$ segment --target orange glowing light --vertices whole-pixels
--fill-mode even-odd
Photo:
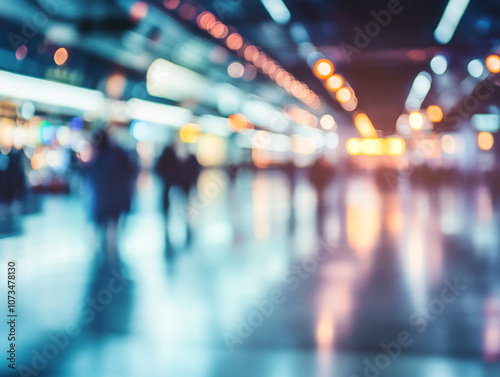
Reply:
[[[343,87],[336,92],[336,96],[337,100],[341,103],[347,103],[351,100],[352,96],[352,91],[345,87]]]
[[[164,0],[163,3],[165,8],[170,10],[174,10],[175,9],[179,6],[180,2],[180,0]]]
[[[130,9],[129,13],[131,17],[134,21],[138,21],[144,18],[147,14],[148,10],[148,6],[145,2],[141,1],[138,1],[134,3],[134,4]]]
[[[246,129],[254,129],[253,125],[244,115],[240,114],[233,114],[228,117],[228,127],[231,131],[238,132],[242,131]]]
[[[342,88],[344,84],[344,80],[343,79],[340,75],[336,74],[333,75],[327,79],[326,84],[327,88],[332,91],[337,91]]]
[[[221,39],[226,37],[228,33],[228,29],[227,28],[224,24],[219,21],[218,21],[213,24],[213,25],[210,32],[212,36],[218,39]]]
[[[206,11],[202,13],[197,17],[197,23],[200,28],[204,30],[210,30],[213,25],[216,21],[216,20],[215,16],[211,13],[207,11]]]
[[[227,37],[226,42],[227,47],[232,50],[237,50],[241,48],[243,44],[243,40],[241,36],[235,32]]]
[[[427,108],[427,115],[430,121],[434,123],[438,123],[442,121],[443,117],[443,113],[442,109],[438,106],[432,105]]]
[[[480,132],[477,137],[477,141],[479,148],[485,151],[491,150],[494,144],[494,137],[491,133],[487,132]]]
[[[332,62],[327,59],[319,59],[315,64],[313,70],[316,76],[321,79],[325,79],[331,76],[334,72],[334,66]]]
[[[284,86],[284,80],[286,76],[285,77],[286,72],[284,70],[280,70],[277,74],[275,80],[278,85],[282,87]]]
[[[486,62],[487,69],[491,71],[489,72],[495,73],[499,73],[500,71],[500,57],[497,55],[491,55],[487,57]]]
[[[54,57],[54,62],[58,65],[62,65],[67,61],[68,57],[68,53],[66,49],[64,48],[60,48],[55,52]]]
[[[360,113],[355,116],[354,122],[357,129],[364,138],[375,138],[377,137],[377,133],[372,123],[366,114],[362,113]]]
[[[126,85],[126,81],[127,83],[126,77],[119,73],[113,73],[108,79],[106,83],[106,92],[108,96],[115,99],[119,99],[123,95]]]
[[[262,71],[267,74],[269,74],[272,67],[275,66],[274,62],[270,59],[269,59],[263,64],[262,69]]]
[[[244,52],[244,56],[247,61],[252,61],[254,60],[254,56],[259,52],[257,48],[255,46],[251,45],[247,47],[246,47]]]

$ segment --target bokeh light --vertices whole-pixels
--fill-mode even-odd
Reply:
[[[427,107],[427,115],[430,121],[434,123],[438,123],[442,121],[443,117],[443,113],[442,109],[438,106],[434,105]]]
[[[493,147],[494,143],[494,138],[492,134],[488,132],[480,132],[477,137],[477,141],[479,148],[485,151],[489,150]]]
[[[357,138],[350,138],[352,139],[348,139],[346,143],[346,149],[349,155],[357,155],[361,153],[362,151],[361,144],[361,140],[360,140]]]
[[[413,128],[414,130],[418,130],[422,128],[424,123],[424,121],[423,117],[421,113],[417,111],[415,111],[409,114],[409,123],[412,129]]]
[[[482,76],[484,72],[484,66],[482,62],[478,59],[473,59],[468,65],[468,71],[471,76],[475,78],[478,78]]]
[[[28,50],[26,46],[27,45],[22,45],[18,47],[16,51],[16,59],[19,61],[23,60],[26,57]]]
[[[180,2],[180,0],[164,0],[163,3],[165,8],[170,10],[174,10],[175,9],[179,6]]]
[[[253,129],[253,125],[244,115],[240,114],[233,114],[228,117],[228,127],[231,131],[238,132],[242,131],[246,129]]]
[[[179,132],[179,137],[182,142],[187,143],[196,143],[200,137],[202,133],[201,128],[199,125],[193,123],[189,123],[181,127],[180,131]]]
[[[439,75],[443,74],[446,72],[448,65],[447,60],[445,56],[441,54],[438,54],[431,60],[430,65],[433,72]]]
[[[326,59],[319,59],[315,64],[313,70],[315,74],[318,78],[325,79],[331,76],[334,72],[334,66],[332,62]]]
[[[336,124],[335,120],[333,116],[328,114],[326,114],[321,117],[320,122],[321,127],[325,130],[329,130],[333,129],[336,125]]]
[[[144,18],[147,14],[148,10],[148,6],[145,2],[141,1],[138,1],[134,3],[134,4],[130,9],[129,13],[131,17],[134,21],[138,21]]]
[[[336,96],[337,100],[341,103],[348,103],[352,98],[352,91],[345,87],[343,87],[336,92]]]
[[[192,5],[188,3],[183,3],[179,8],[179,14],[182,19],[187,20],[191,20],[196,14],[196,8]]]
[[[489,71],[493,73],[497,73],[500,72],[500,57],[497,55],[491,55],[487,57],[486,61],[486,65]]]
[[[336,74],[334,74],[326,80],[326,85],[329,90],[333,91],[337,91],[342,88],[344,84],[344,80],[343,79],[340,75]]]
[[[227,37],[226,42],[227,47],[232,50],[237,50],[241,48],[243,44],[243,40],[241,36],[235,32]]]
[[[237,62],[232,62],[228,67],[227,71],[230,77],[237,79],[238,78],[242,78],[245,72],[245,69],[241,63]]]
[[[54,61],[58,66],[65,64],[68,58],[68,53],[66,49],[61,47],[55,52],[54,57]]]

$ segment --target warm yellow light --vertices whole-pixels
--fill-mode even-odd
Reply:
[[[500,71],[500,57],[497,55],[491,55],[487,57],[486,61],[486,65],[490,72],[495,73],[499,73]]]
[[[494,143],[494,138],[492,134],[488,132],[480,132],[477,137],[477,142],[480,149],[487,151],[489,150],[493,147]]]
[[[66,49],[64,48],[60,48],[55,52],[54,57],[54,62],[58,65],[62,65],[67,61],[68,57],[68,53]]]
[[[220,166],[224,164],[226,156],[226,140],[223,138],[218,136],[205,134],[200,137],[198,141],[198,146],[196,156],[198,160],[201,165],[206,167],[215,166]]]
[[[336,92],[336,96],[337,100],[341,103],[348,103],[352,98],[352,91],[345,87],[343,87]]]
[[[326,59],[320,59],[315,63],[313,71],[318,78],[325,79],[331,76],[334,72],[334,66],[332,62]]]
[[[372,123],[366,114],[362,113],[360,113],[355,116],[354,122],[356,127],[360,133],[364,138],[375,138],[377,137],[377,133]]]
[[[365,155],[383,155],[385,150],[385,141],[386,140],[378,138],[380,139],[363,139],[362,142],[362,153]]]
[[[417,111],[415,111],[409,114],[409,123],[412,128],[416,130],[421,129],[424,123],[424,121],[423,117],[421,113]]]
[[[193,143],[197,142],[202,133],[199,125],[190,123],[185,125],[180,129],[179,133],[179,137],[182,142],[187,143]]]
[[[359,155],[362,151],[362,144],[360,139],[356,138],[351,138],[347,140],[346,145],[346,149],[349,155]]]
[[[336,74],[333,75],[327,79],[326,84],[327,88],[332,91],[337,91],[342,88],[344,84],[344,80],[343,79],[340,75]]]
[[[397,156],[401,155],[405,152],[406,148],[406,144],[404,140],[400,138],[386,138],[385,141],[386,150],[386,154],[390,156]]]
[[[442,109],[438,106],[432,105],[427,108],[427,115],[430,121],[434,123],[438,123],[442,121],[443,117],[443,113]]]

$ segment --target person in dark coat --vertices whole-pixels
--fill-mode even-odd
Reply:
[[[155,171],[161,180],[163,185],[162,203],[163,213],[167,214],[169,209],[170,203],[169,194],[171,189],[178,181],[179,160],[174,149],[173,145],[170,145],[165,148],[160,156],[156,162]]]
[[[186,216],[186,234],[188,246],[191,242],[192,238],[192,232],[189,215],[189,210],[190,196],[192,191],[196,189],[196,187],[201,168],[199,163],[196,157],[192,154],[188,154],[188,155],[183,161],[181,158],[179,165],[180,170],[179,173],[180,183],[180,187],[184,193],[187,211]]]
[[[173,256],[168,231],[168,216],[170,205],[170,192],[173,187],[178,187],[184,195],[187,204],[185,208],[189,208],[189,201],[190,193],[196,185],[200,170],[200,166],[195,156],[191,154],[187,154],[184,158],[180,158],[177,154],[173,144],[165,148],[158,159],[155,167],[155,171],[162,181],[163,187],[162,203],[166,226],[165,225],[166,247],[167,257]],[[189,210],[186,214],[187,219],[186,223],[187,227],[187,243],[190,243],[192,234],[189,222]]]
[[[130,212],[132,201],[134,195],[138,170],[137,162],[122,148],[112,142],[107,132],[100,131],[95,134],[93,139],[95,151],[93,157],[86,168],[90,198],[90,206],[91,216],[97,228],[102,250],[104,254],[106,263],[116,266],[119,264],[117,245],[118,222],[121,216]]]
[[[322,154],[315,162],[311,167],[309,171],[309,179],[311,183],[314,187],[317,195],[317,214],[318,224],[317,224],[319,233],[322,234],[323,230],[323,226],[325,218],[325,205],[326,207],[325,198],[325,192],[326,188],[330,181],[334,176],[334,168],[332,164]]]

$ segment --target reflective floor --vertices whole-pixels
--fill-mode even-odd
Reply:
[[[243,172],[233,183],[207,170],[199,180],[200,193],[189,206],[193,227],[192,245],[186,246],[185,205],[179,193],[172,192],[174,205],[167,225],[172,247],[165,249],[165,222],[159,210],[159,186],[148,174],[141,175],[134,211],[122,225],[120,244],[122,270],[97,266],[92,227],[87,221],[84,205],[77,196],[43,196],[41,212],[25,216],[21,221],[22,233],[0,239],[2,258],[18,260],[19,353],[24,374],[56,377],[103,376],[262,376],[419,376],[500,376],[500,213],[488,188],[480,183],[471,188],[447,185],[436,188],[413,187],[404,179],[397,188],[381,190],[370,175],[357,175],[334,181],[328,190],[324,218],[318,218],[315,206],[317,196],[306,180],[299,178],[292,196],[286,176],[278,172]]]

